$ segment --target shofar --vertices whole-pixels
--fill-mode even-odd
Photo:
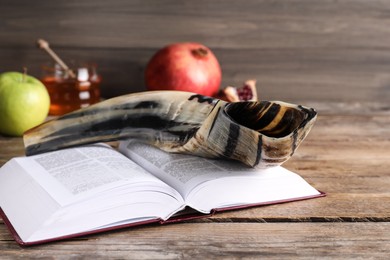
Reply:
[[[242,102],[230,103],[217,99],[187,92],[173,91],[150,91],[116,97],[65,115],[42,124],[25,133],[24,140],[27,155],[32,155],[80,145],[98,142],[105,142],[132,138],[155,146],[169,152],[190,154],[210,158],[221,158],[237,160],[251,167],[266,167],[279,165],[288,160],[307,135],[315,121],[317,114],[314,109],[278,101]]]

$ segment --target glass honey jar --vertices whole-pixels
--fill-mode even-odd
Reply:
[[[48,66],[46,65],[42,67],[43,73],[41,80],[48,90],[51,102],[49,114],[55,116],[62,115],[87,106],[91,105],[100,101],[100,89],[101,77],[97,72],[97,66],[94,64],[81,64],[71,71],[66,71],[57,64],[53,66]]]

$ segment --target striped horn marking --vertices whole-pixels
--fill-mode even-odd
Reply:
[[[44,123],[26,132],[24,136],[26,155],[32,155],[85,144],[127,139],[132,138],[142,142],[148,143],[168,152],[185,153],[210,158],[221,158],[237,160],[251,167],[267,167],[281,164],[290,158],[309,132],[316,119],[317,114],[314,109],[292,104],[276,101],[244,102],[228,103],[224,101],[187,92],[175,91],[150,91],[116,97],[65,115]]]

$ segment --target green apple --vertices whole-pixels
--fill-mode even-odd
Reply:
[[[46,88],[41,81],[31,76],[17,72],[6,72],[1,74],[0,75],[0,133],[12,136],[22,136],[25,131],[36,126],[44,121],[48,114],[50,105],[50,98]]]

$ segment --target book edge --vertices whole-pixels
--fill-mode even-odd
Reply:
[[[111,231],[123,229],[125,228],[139,226],[161,222],[161,219],[158,218],[136,222],[124,224],[108,227],[87,231],[61,236],[45,239],[35,241],[27,242],[21,239],[21,238],[4,212],[0,206],[0,216],[3,220],[5,225],[16,242],[21,246],[31,246],[49,243],[52,242],[61,241],[81,237]]]
[[[250,204],[241,205],[222,208],[217,208],[212,210],[210,214],[196,213],[181,216],[173,217],[165,221],[159,218],[147,220],[131,223],[118,225],[110,227],[103,228],[82,232],[46,239],[36,241],[28,242],[22,240],[4,212],[0,206],[0,216],[3,220],[5,225],[16,242],[21,246],[30,246],[37,245],[80,237],[101,233],[133,227],[156,223],[163,224],[168,224],[177,223],[190,220],[209,217],[222,212],[263,206],[280,204],[290,202],[299,201],[316,198],[323,197],[327,196],[325,192],[319,191],[319,194],[312,195],[301,197],[273,201]]]
[[[319,194],[309,195],[307,196],[297,197],[286,199],[277,200],[264,202],[247,204],[240,205],[227,207],[215,209],[213,210],[216,214],[217,213],[228,211],[237,210],[241,209],[258,207],[270,205],[274,205],[286,203],[291,202],[300,201],[317,198],[324,197],[328,194],[324,192],[316,190],[320,193]]]

